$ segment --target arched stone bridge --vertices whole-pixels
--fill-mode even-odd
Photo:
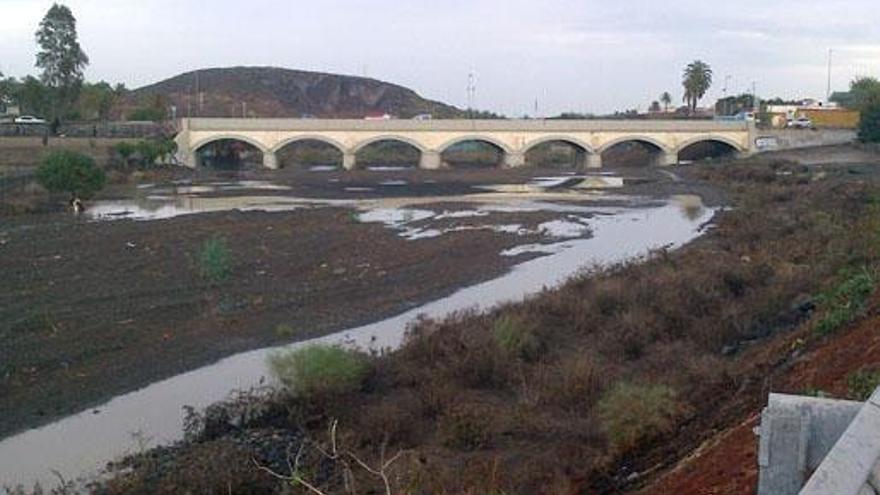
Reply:
[[[182,120],[177,138],[179,162],[191,167],[199,166],[199,150],[212,142],[229,139],[242,141],[251,144],[262,152],[264,165],[269,168],[278,168],[278,151],[295,141],[314,140],[326,142],[342,152],[344,169],[356,168],[356,153],[367,145],[381,141],[397,141],[410,144],[421,152],[420,168],[434,169],[443,167],[441,154],[451,146],[468,141],[480,141],[492,144],[503,153],[503,165],[510,167],[524,166],[526,152],[539,144],[558,141],[568,143],[577,149],[580,162],[590,168],[602,167],[602,153],[613,146],[626,142],[646,143],[656,151],[655,165],[677,164],[679,152],[690,145],[707,141],[724,143],[741,155],[754,152],[754,127],[746,122],[662,120],[422,120],[225,119],[196,118]]]

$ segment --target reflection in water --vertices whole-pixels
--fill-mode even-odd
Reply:
[[[276,349],[261,349],[231,356],[213,364],[150,385],[140,390],[117,397],[103,405],[0,441],[0,484],[31,483],[38,480],[48,484],[55,480],[51,470],[56,470],[66,478],[97,474],[105,463],[138,448],[131,435],[137,432],[140,438],[151,438],[155,444],[166,444],[182,438],[183,405],[202,408],[229,396],[231,391],[253,387],[269,376],[265,365],[267,355]],[[635,209],[619,208],[584,220],[593,234],[592,238],[567,241],[541,247],[552,254],[516,265],[510,272],[498,278],[463,289],[449,296],[388,319],[286,347],[295,348],[316,342],[342,343],[364,347],[394,348],[400,345],[406,326],[421,314],[434,318],[477,305],[484,309],[501,302],[518,300],[560,283],[584,267],[611,264],[643,256],[653,249],[678,247],[700,235],[700,226],[712,218],[715,210],[704,208],[696,218],[681,214],[679,205],[670,203],[662,206]]]
[[[696,195],[677,195],[672,197],[672,199],[681,209],[682,213],[687,219],[692,221],[700,217],[704,211],[704,205],[701,197]]]

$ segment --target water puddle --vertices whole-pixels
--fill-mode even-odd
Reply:
[[[478,186],[478,188],[489,192],[519,194],[542,193],[550,191],[565,192],[572,194],[583,194],[585,190],[596,190],[622,188],[625,184],[625,179],[619,176],[592,174],[588,175],[566,175],[543,177],[534,177],[529,182],[522,184],[501,184]]]
[[[324,200],[317,202],[302,198],[283,196],[247,196],[207,197],[184,195],[169,196],[152,195],[135,200],[116,200],[98,201],[90,204],[85,214],[89,219],[98,220],[132,219],[137,220],[160,220],[184,215],[236,210],[241,211],[255,211],[278,212],[313,207],[317,205],[332,206],[345,206],[352,203],[342,200]]]
[[[31,484],[37,480],[47,485],[55,482],[54,469],[67,479],[97,475],[108,461],[138,450],[147,438],[150,446],[168,444],[182,438],[183,406],[202,408],[228,397],[233,390],[247,389],[261,383],[268,375],[265,363],[268,354],[278,348],[268,348],[234,355],[218,362],[150,385],[144,388],[115,398],[103,405],[0,441],[0,484]],[[382,321],[285,347],[296,348],[316,342],[380,348],[395,348],[400,345],[406,326],[420,315],[438,318],[455,311],[477,306],[484,309],[503,302],[514,301],[557,285],[583,268],[617,263],[638,258],[655,249],[678,247],[698,237],[704,224],[710,220],[715,210],[702,207],[698,210],[685,205],[689,199],[681,198],[663,205],[644,208],[603,209],[602,214],[569,220],[590,229],[592,237],[540,246],[541,252],[552,254],[515,265],[509,272],[495,279],[462,289],[449,296]],[[369,213],[395,223],[402,220],[397,212]]]
[[[416,165],[410,166],[386,165],[369,165],[364,168],[365,170],[372,171],[406,171],[413,170],[418,167],[414,166]]]
[[[481,205],[477,208],[460,211],[447,211],[438,215],[436,219],[485,216],[493,212],[526,211],[585,211],[583,206],[561,206],[551,201],[592,201],[596,200],[638,202],[638,198],[610,195],[604,192],[586,190],[578,186],[570,186],[572,179],[581,185],[586,179],[582,176],[538,177],[532,183],[512,185],[486,186],[484,192],[450,196],[431,196],[361,199],[319,199],[280,194],[293,188],[268,181],[250,180],[196,184],[189,180],[180,180],[164,185],[145,184],[137,187],[137,196],[129,199],[103,200],[90,203],[85,214],[87,218],[100,221],[126,219],[146,221],[166,219],[184,215],[232,210],[278,212],[311,207],[348,206],[364,210],[379,208],[400,208],[422,204],[446,202],[458,202]],[[406,180],[395,179],[379,182],[380,187],[401,188],[409,184]],[[374,187],[352,187],[341,188],[346,192],[352,193],[377,191]],[[269,195],[252,194],[251,191],[276,191],[280,193]],[[339,182],[334,178],[329,182]],[[558,187],[564,183],[567,187]]]

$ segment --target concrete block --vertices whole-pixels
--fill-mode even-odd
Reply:
[[[824,495],[828,494],[845,495],[858,495],[869,482],[869,478],[880,457],[880,389],[879,387],[861,409],[808,481],[800,493],[804,495]]]

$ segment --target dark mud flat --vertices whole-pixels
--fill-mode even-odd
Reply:
[[[234,211],[183,216],[159,221],[88,222],[63,214],[4,217],[0,232],[0,437],[70,414],[115,395],[244,350],[303,339],[386,317],[449,293],[462,286],[497,276],[521,258],[500,257],[499,251],[538,239],[483,230],[456,232],[425,241],[407,241],[380,224],[358,223],[348,209],[325,208],[276,213]],[[225,282],[213,286],[200,276],[198,252],[204,241],[216,236],[225,239],[233,257],[231,274]]]

